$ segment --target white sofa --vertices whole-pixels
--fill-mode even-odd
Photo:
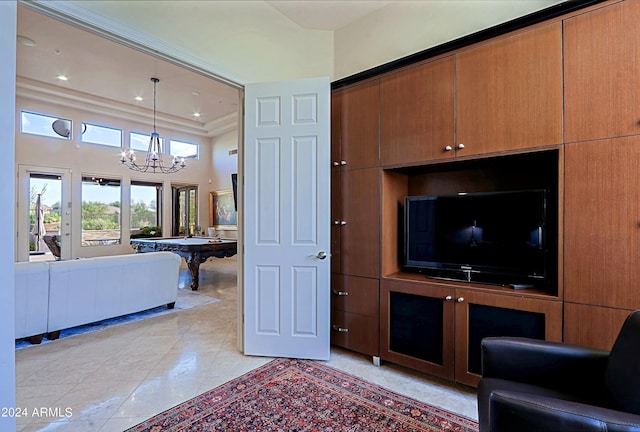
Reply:
[[[42,283],[46,291],[27,290],[31,302],[16,303],[16,309],[24,308],[23,305],[42,304],[34,299],[46,298],[46,309],[38,313],[46,318],[46,331],[48,339],[59,338],[60,330],[149,309],[166,304],[170,309],[174,306],[177,298],[180,257],[170,252],[153,252],[149,253],[109,256],[43,263],[16,263],[16,267],[23,265],[40,269],[42,264],[46,265],[48,269],[46,281]],[[23,325],[31,330],[19,332],[16,324],[16,338],[29,337],[36,326],[30,320],[36,321],[35,313],[30,313],[37,308],[30,305],[28,317],[23,320],[30,323]],[[24,291],[24,278],[18,278],[18,270],[16,270],[16,299],[19,291]],[[42,323],[38,321],[37,331],[42,331]],[[16,323],[20,314],[16,311]]]
[[[20,262],[15,264],[15,338],[18,339],[29,337],[32,343],[40,343],[44,334],[47,332],[49,267],[47,262]]]

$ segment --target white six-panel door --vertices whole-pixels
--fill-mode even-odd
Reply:
[[[245,87],[244,182],[244,354],[327,360],[330,354],[330,258],[330,85],[327,77],[292,81],[249,85]]]

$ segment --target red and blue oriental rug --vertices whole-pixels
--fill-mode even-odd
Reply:
[[[130,429],[125,432],[216,431],[396,431],[478,431],[477,424],[473,421],[395,393],[314,361],[283,359],[276,359],[261,367],[164,412]]]

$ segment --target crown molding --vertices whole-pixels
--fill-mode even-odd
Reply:
[[[238,112],[234,112],[209,122],[204,125],[204,127],[208,132],[208,136],[213,137],[218,136],[231,131],[237,130],[239,126],[238,117],[239,116]]]
[[[148,109],[118,102],[111,100],[80,92],[58,87],[22,77],[16,77],[16,97],[39,101],[76,110],[81,110],[110,117],[147,124],[151,124],[153,120],[153,112]],[[186,120],[182,118],[161,113],[156,113],[157,124],[161,127],[202,137],[208,137],[212,136],[213,131],[208,130],[206,125],[193,121]]]

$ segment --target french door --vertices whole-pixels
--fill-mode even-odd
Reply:
[[[18,186],[18,233],[28,233],[19,237],[16,242],[18,261],[54,260],[59,259],[70,259],[72,255],[72,220],[71,188],[70,184],[71,172],[66,169],[20,165],[19,169]]]
[[[197,202],[198,190],[197,186],[189,185],[191,186],[172,186],[172,217],[171,236],[183,236],[187,235],[191,236],[195,234],[197,228],[199,230],[198,219],[198,206]]]

